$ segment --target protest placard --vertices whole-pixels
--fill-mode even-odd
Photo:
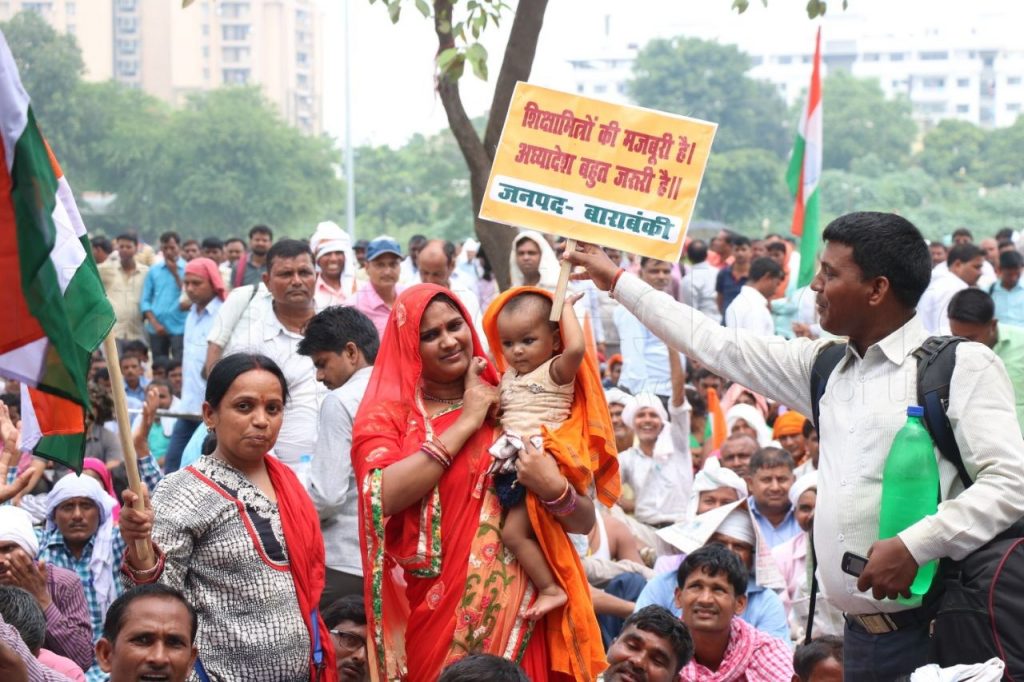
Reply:
[[[480,211],[481,218],[599,244],[666,261],[678,261],[705,168],[717,124],[632,106],[618,105],[520,82],[515,88]]]

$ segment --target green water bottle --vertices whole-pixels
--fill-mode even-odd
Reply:
[[[940,478],[932,440],[922,420],[924,412],[923,407],[911,405],[907,409],[907,422],[896,435],[886,460],[883,475],[879,530],[879,539],[891,538],[925,517],[936,513],[938,505]],[[937,569],[937,561],[932,561],[919,568],[911,587],[912,599],[908,602],[917,603],[930,587]]]

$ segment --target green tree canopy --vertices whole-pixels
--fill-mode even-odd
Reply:
[[[827,169],[850,169],[854,159],[873,153],[882,165],[876,171],[906,166],[917,131],[916,125],[912,119],[910,103],[904,98],[887,99],[877,81],[856,78],[844,71],[832,71],[823,83],[823,118],[824,134],[823,166]]]
[[[943,120],[924,136],[922,148],[918,156],[918,163],[928,173],[936,178],[950,177],[960,174],[972,174],[984,164],[983,148],[986,141],[986,132],[969,122],[956,120]]]
[[[31,106],[40,127],[54,151],[69,166],[78,166],[84,159],[78,155],[74,141],[78,133],[75,112],[75,95],[84,67],[80,50],[73,36],[57,33],[38,13],[22,11],[8,21],[0,23],[0,27],[14,56],[23,84],[31,99]]]
[[[717,122],[719,126],[714,143],[715,153],[744,148],[757,148],[769,150],[782,157],[791,146],[793,135],[785,103],[772,84],[747,76],[752,60],[736,47],[694,38],[678,37],[670,40],[660,39],[651,41],[638,54],[634,66],[634,78],[626,84],[628,93],[638,105]]]

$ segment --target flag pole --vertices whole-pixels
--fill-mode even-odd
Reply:
[[[137,497],[133,507],[141,512],[145,510],[144,487],[139,473],[138,460],[130,425],[127,404],[127,399],[124,382],[119,362],[119,356],[113,330],[104,339],[103,346],[109,372],[116,420],[123,453],[123,459],[130,488]],[[141,561],[147,561],[152,557],[150,544],[138,539],[135,546],[136,554]]]

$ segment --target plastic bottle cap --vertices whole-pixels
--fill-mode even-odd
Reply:
[[[907,415],[911,417],[924,417],[924,408],[920,406],[912,405],[907,407]]]

